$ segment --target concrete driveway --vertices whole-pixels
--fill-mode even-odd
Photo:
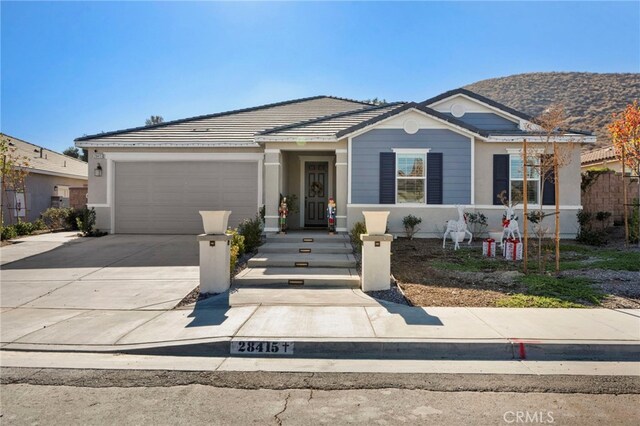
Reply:
[[[194,235],[112,235],[99,238],[75,238],[69,232],[25,238],[18,243],[0,249],[2,260],[2,282],[0,288],[0,308],[4,311],[15,308],[26,309],[130,310],[169,309],[174,306],[187,294],[198,285],[199,276],[197,243]]]

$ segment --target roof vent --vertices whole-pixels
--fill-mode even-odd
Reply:
[[[455,103],[451,106],[450,111],[453,116],[457,118],[461,118],[466,113],[466,109],[464,105],[459,103]]]

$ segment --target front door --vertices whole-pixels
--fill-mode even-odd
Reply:
[[[326,213],[328,198],[328,162],[305,162],[305,227],[327,227],[327,222]]]

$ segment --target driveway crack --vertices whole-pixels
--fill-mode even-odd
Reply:
[[[278,425],[282,425],[282,418],[281,420],[279,416],[281,416],[287,409],[289,400],[291,396],[291,393],[288,393],[284,401],[284,406],[282,410],[274,416],[274,418]]]

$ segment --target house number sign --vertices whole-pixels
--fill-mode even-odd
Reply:
[[[289,342],[277,341],[273,342],[267,341],[231,341],[230,353],[233,355],[254,354],[290,355],[293,355],[294,351],[294,342]]]

